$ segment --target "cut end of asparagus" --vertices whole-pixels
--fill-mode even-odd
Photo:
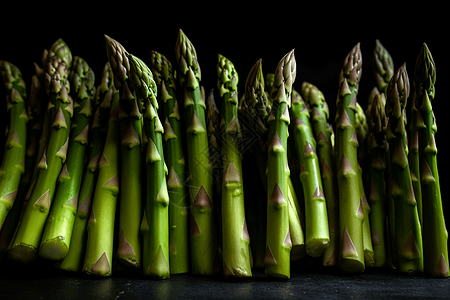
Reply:
[[[67,254],[69,249],[65,242],[65,241],[64,237],[60,236],[57,237],[52,239],[44,242],[41,245],[39,249],[39,255],[44,258],[46,259],[58,261],[58,260],[62,260]]]
[[[14,261],[26,264],[34,262],[38,256],[38,252],[36,248],[30,245],[24,244],[20,244],[14,246],[9,250],[8,257]]]
[[[306,244],[306,252],[309,256],[314,257],[318,257],[322,255],[328,247],[331,240],[327,239],[315,239]]]
[[[365,267],[364,263],[360,263],[362,262],[356,258],[355,259],[347,258],[342,258],[340,262],[340,270],[345,273],[360,273],[364,271]]]

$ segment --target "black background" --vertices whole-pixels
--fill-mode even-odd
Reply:
[[[34,71],[33,62],[40,62],[43,49],[48,49],[56,39],[61,38],[68,44],[73,54],[84,58],[93,69],[98,80],[107,60],[105,47],[104,34],[116,39],[130,52],[148,63],[151,49],[166,55],[176,67],[174,51],[178,31],[180,27],[195,46],[202,71],[202,83],[207,91],[216,86],[217,53],[223,54],[233,62],[240,76],[239,86],[242,93],[248,71],[258,59],[262,58],[264,72],[273,72],[279,60],[294,47],[297,64],[297,77],[293,87],[299,90],[303,81],[310,81],[322,90],[329,104],[332,118],[334,114],[339,72],[345,57],[356,43],[360,42],[363,59],[363,70],[358,99],[364,110],[369,93],[375,84],[372,69],[372,54],[376,39],[380,40],[393,57],[395,70],[405,63],[411,80],[413,80],[415,62],[423,43],[427,43],[435,61],[437,70],[436,95],[433,105],[438,127],[437,140],[439,152],[438,158],[442,196],[444,208],[450,207],[446,200],[448,194],[447,155],[444,145],[449,127],[446,123],[445,105],[449,94],[448,88],[450,63],[448,55],[448,33],[447,17],[440,13],[443,8],[425,4],[413,10],[409,7],[393,7],[389,4],[371,4],[343,3],[331,8],[327,2],[317,2],[318,6],[313,7],[302,2],[287,3],[279,1],[261,4],[250,9],[243,3],[237,6],[219,2],[213,6],[207,3],[200,6],[191,3],[180,6],[174,2],[166,6],[144,1],[139,5],[128,1],[99,4],[92,3],[66,2],[57,4],[17,5],[6,4],[1,8],[0,27],[0,60],[7,60],[19,67],[28,86]],[[376,296],[400,295],[396,291],[412,297],[414,292],[432,286],[434,292],[427,295],[434,296],[449,294],[449,280],[433,281],[421,277],[413,279],[389,273],[378,275],[363,274],[359,277],[336,277],[323,273],[323,277],[315,275],[293,279],[287,283],[279,283],[278,287],[295,288],[309,292],[315,285],[307,284],[308,278],[319,285],[324,285],[323,293],[334,285],[344,288],[339,282],[346,282],[348,288],[358,288],[364,292],[355,296],[366,297],[374,290],[363,286],[384,286]],[[66,282],[60,274],[41,277],[39,270],[24,278],[7,276],[8,268],[0,268],[1,277],[11,292],[13,287],[23,289],[20,295],[27,296],[23,287],[27,286],[38,295],[53,296],[41,286],[53,287],[50,283],[56,279],[69,291],[77,291],[79,280],[91,288],[90,296],[94,297],[99,285],[83,277],[68,276]],[[225,284],[220,280],[208,280],[205,289],[212,289],[208,296],[227,297],[226,289],[217,294],[214,289]],[[128,282],[135,282],[133,278],[126,277],[109,283],[102,281],[101,286],[111,284],[115,289],[124,290]],[[249,285],[254,289],[265,289],[272,285],[263,279]],[[53,269],[44,264],[47,268],[40,270],[45,273],[53,273]],[[0,118],[5,126],[5,114],[2,108]],[[177,282],[189,279],[188,277],[179,277]],[[190,295],[194,297],[199,291],[192,290]],[[2,86],[0,100],[5,96]],[[276,295],[290,297],[291,293]],[[194,277],[193,281],[198,282],[202,278]],[[417,293],[424,297],[428,293]],[[62,289],[58,284],[54,289]]]

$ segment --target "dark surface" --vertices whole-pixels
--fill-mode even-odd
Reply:
[[[60,272],[43,260],[39,265],[26,267],[9,263],[3,264],[2,272],[0,276],[0,299],[9,299],[137,299],[141,298],[158,299],[178,299],[182,298],[191,299],[249,299],[253,298],[270,299],[302,298],[309,299],[401,299],[450,298],[450,279],[437,279],[420,276],[409,276],[400,274],[395,271],[386,269],[370,270],[358,275],[346,275],[330,269],[294,266],[291,279],[284,281],[275,281],[266,277],[262,271],[254,271],[253,278],[238,281],[226,279],[220,276],[210,277],[204,277],[188,275],[176,275],[166,280],[153,280],[144,278],[139,274],[127,274],[120,272],[109,278],[90,277],[84,274]]]

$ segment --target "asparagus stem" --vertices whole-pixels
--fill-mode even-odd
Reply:
[[[175,53],[178,64],[180,68],[181,84],[184,90],[184,104],[186,113],[187,129],[187,143],[188,165],[190,176],[189,182],[191,199],[191,230],[190,234],[192,274],[210,275],[216,273],[219,266],[218,251],[218,242],[216,238],[216,226],[214,218],[214,202],[212,196],[212,184],[211,167],[209,163],[209,156],[205,117],[205,104],[200,93],[200,86],[201,74],[195,49],[184,33],[180,30],[177,40]]]
[[[388,183],[390,186],[390,197],[394,198],[395,210],[395,227],[396,243],[398,258],[398,268],[400,272],[409,273],[416,273],[423,272],[423,254],[421,226],[419,221],[417,205],[414,195],[408,161],[407,155],[408,151],[406,137],[404,111],[409,93],[409,81],[405,63],[396,71],[391,80],[387,89],[386,113],[389,117],[386,133],[387,139],[389,143],[391,177]]]
[[[71,84],[71,94],[74,101],[74,115],[72,119],[72,125],[67,153],[67,158],[58,179],[58,186],[50,213],[46,223],[39,251],[40,256],[52,260],[61,260],[67,255],[70,245],[74,220],[76,215],[79,194],[84,166],[83,162],[88,145],[89,124],[92,116],[92,106],[91,102],[93,98],[95,90],[94,83],[95,79],[93,71],[83,59],[79,57],[74,57],[74,68],[69,77]]]
[[[164,159],[163,147],[162,143],[164,130],[157,113],[158,103],[156,98],[157,90],[157,86],[152,73],[148,67],[138,58],[130,54],[128,57],[131,67],[130,74],[132,85],[138,96],[143,99],[141,110],[143,112],[145,133],[148,139],[146,149],[147,179],[147,187],[145,215],[143,222],[144,234],[143,253],[144,251],[143,264],[144,275],[161,279],[170,278],[169,253],[169,198],[166,179],[167,169]]]
[[[29,119],[27,123],[27,145],[25,153],[25,170],[21,177],[18,189],[14,203],[6,218],[0,231],[0,258],[4,256],[8,250],[10,244],[13,239],[22,215],[25,202],[25,197],[30,186],[33,172],[37,156],[39,139],[41,132],[44,114],[43,113],[43,107],[44,101],[42,101],[45,93],[44,88],[40,82],[36,75],[32,75],[31,84],[28,100],[27,98],[27,112]]]
[[[315,138],[317,142],[317,153],[320,164],[320,168],[324,194],[326,201],[330,241],[329,245],[325,251],[323,257],[323,266],[332,266],[337,265],[338,261],[339,237],[339,218],[338,193],[335,163],[333,153],[333,147],[331,139],[332,132],[329,129],[330,127],[328,123],[329,111],[327,103],[322,92],[315,86],[305,81],[302,85],[301,93],[306,102],[309,104],[310,116]]]
[[[306,253],[313,257],[321,256],[329,245],[330,236],[329,238],[328,220],[325,196],[324,196],[321,176],[318,157],[316,153],[316,144],[309,119],[309,112],[303,99],[298,92],[294,90],[292,96],[291,119],[296,121],[290,124],[291,134],[293,135],[296,153],[300,164],[300,178],[303,188],[305,204]]]
[[[119,112],[119,93],[116,89],[113,93],[111,100],[111,105],[106,138],[101,156],[98,162],[98,176],[91,207],[90,216],[87,223],[87,234],[86,251],[82,271],[88,274],[100,276],[111,276],[112,272],[113,247],[114,235],[114,227],[117,199],[119,193],[120,183],[120,176],[119,172],[120,160],[120,144],[119,135],[120,131],[118,118]]]
[[[416,125],[419,137],[420,177],[423,200],[422,206],[423,218],[422,226],[423,232],[423,245],[424,243],[423,256],[424,270],[427,275],[435,277],[449,277],[448,270],[449,266],[448,255],[448,233],[445,226],[440,189],[438,168],[437,167],[437,149],[435,139],[435,135],[437,128],[431,102],[434,98],[435,94],[435,85],[436,77],[435,64],[431,54],[426,44],[424,44],[418,57],[416,62],[414,78],[414,84],[416,95],[417,121]]]
[[[55,191],[58,176],[66,159],[71,123],[71,119],[73,112],[73,101],[69,95],[70,87],[68,76],[69,72],[66,62],[57,55],[53,55],[48,57],[45,67],[45,85],[47,93],[50,98],[48,105],[48,113],[46,116],[50,125],[49,128],[42,128],[49,131],[44,135],[48,136],[48,141],[37,165],[39,171],[22,219],[10,251],[9,255],[12,259],[23,262],[29,262],[34,260],[37,256],[40,242],[45,223],[49,213]],[[67,45],[63,44],[57,53],[69,51]]]
[[[365,269],[364,259],[363,234],[362,223],[364,219],[363,207],[359,191],[357,149],[358,144],[355,126],[356,98],[361,74],[362,58],[359,45],[359,42],[347,56],[344,62],[340,75],[339,84],[340,84],[337,102],[337,111],[336,118],[337,126],[335,152],[336,156],[337,175],[339,191],[339,199],[340,241],[341,245],[340,256],[340,269],[344,272],[361,272]]]
[[[231,61],[219,54],[217,68],[218,81],[217,85],[222,101],[222,120],[223,128],[222,132],[223,148],[224,157],[223,164],[224,171],[222,185],[222,224],[223,256],[223,268],[226,277],[245,277],[252,276],[250,264],[250,256],[249,245],[250,241],[245,216],[243,183],[242,170],[242,158],[239,147],[239,143],[242,134],[238,117],[238,96],[237,92],[238,78],[238,74]]]
[[[292,85],[295,80],[296,74],[296,61],[292,50],[281,59],[276,69],[274,77],[274,83],[272,89],[272,97],[274,101],[268,121],[269,127],[269,138],[267,170],[268,182],[267,222],[265,268],[265,273],[270,276],[286,279],[290,278],[290,253],[292,245],[289,228],[289,209],[288,202],[286,201],[288,193],[288,178],[287,145],[289,117],[289,108],[291,104]]]
[[[112,70],[108,61],[103,70],[101,78],[101,84],[96,88],[95,105],[96,108],[90,128],[89,148],[81,186],[78,199],[78,203],[76,216],[73,227],[69,250],[65,258],[55,264],[59,268],[70,271],[81,271],[86,250],[87,234],[86,228],[90,213],[98,175],[98,170],[97,166],[103,150],[105,142],[112,97],[114,88],[113,87]]]
[[[26,88],[20,70],[12,64],[6,61],[0,61],[0,72],[7,92],[6,101],[6,108],[9,113],[9,120],[5,149],[2,163],[0,169],[0,230],[5,221],[7,215],[14,203],[17,195],[21,177],[24,172],[25,164],[25,156],[27,141],[27,129],[28,115],[26,109]]]
[[[367,107],[370,112],[370,116],[367,116],[369,120],[369,145],[370,149],[369,158],[369,182],[370,186],[369,191],[369,201],[371,208],[370,224],[374,256],[374,267],[382,267],[386,265],[387,254],[386,250],[388,250],[386,223],[385,192],[385,180],[386,158],[387,144],[385,134],[387,123],[387,118],[385,112],[385,104],[386,102],[384,94],[380,94],[376,88],[374,88],[375,92],[373,96],[373,101],[371,101],[371,107]]]
[[[373,267],[374,263],[374,257],[370,224],[370,213],[371,209],[367,200],[365,190],[365,183],[366,181],[363,172],[363,168],[366,169],[368,152],[367,138],[368,132],[368,126],[365,113],[357,101],[356,105],[355,124],[357,139],[359,144],[357,152],[358,152],[358,187],[362,203],[364,216],[363,224],[363,243],[364,251],[365,267]]]
[[[119,116],[120,126],[121,148],[121,165],[119,217],[119,238],[116,256],[121,263],[134,268],[139,268],[142,263],[140,227],[143,210],[142,166],[143,162],[142,139],[143,119],[141,111],[142,107],[142,98],[136,94],[132,87],[129,79],[130,75],[130,69],[128,56],[128,52],[117,42],[106,36],[107,44],[107,54],[113,73],[119,75],[114,78],[115,88],[119,90],[120,98],[120,112]]]
[[[171,274],[187,273],[189,269],[189,232],[188,197],[185,185],[186,178],[185,173],[185,161],[183,149],[183,142],[182,123],[179,105],[176,94],[175,74],[170,63],[165,56],[155,51],[151,51],[151,69],[160,92],[158,96],[158,100],[162,108],[161,115],[164,122],[163,148],[166,165],[169,170],[167,184],[170,202],[169,205],[169,252],[170,270]]]

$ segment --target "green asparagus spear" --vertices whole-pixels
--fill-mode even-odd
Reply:
[[[89,124],[92,116],[92,102],[95,90],[94,83],[95,79],[93,71],[86,62],[82,58],[75,56],[74,59],[73,70],[70,75],[71,89],[71,95],[74,102],[74,116],[73,116],[66,161],[59,176],[57,189],[51,210],[46,223],[39,251],[40,256],[52,260],[61,260],[67,255],[70,245],[74,220],[76,215],[79,194],[84,166],[85,155],[88,145]]]
[[[136,92],[143,100],[143,107],[141,107],[144,119],[144,128],[148,141],[146,147],[145,157],[147,166],[147,192],[144,219],[142,222],[144,231],[143,256],[143,267],[144,275],[155,278],[164,279],[170,277],[169,256],[169,198],[166,179],[167,169],[164,159],[163,147],[162,143],[164,130],[157,113],[158,105],[157,98],[157,85],[153,78],[153,74],[143,61],[132,55],[128,56],[130,64],[130,77],[133,88]]]
[[[388,180],[390,195],[387,196],[393,198],[395,206],[395,226],[396,244],[398,259],[398,271],[405,273],[418,273],[423,272],[423,254],[421,226],[419,220],[417,206],[413,190],[407,155],[408,151],[406,137],[404,114],[404,110],[409,94],[409,81],[405,63],[404,63],[394,74],[387,88],[386,115],[390,116],[386,131],[386,136],[389,144],[391,177]]]
[[[239,146],[239,140],[242,134],[238,117],[238,96],[237,92],[238,78],[238,74],[232,62],[225,57],[219,54],[218,59],[217,70],[218,80],[217,85],[222,101],[222,120],[223,128],[222,133],[223,151],[224,155],[223,164],[224,171],[222,183],[222,216],[223,268],[226,277],[245,277],[252,276],[250,264],[249,243],[250,243],[245,216],[243,183],[242,172],[242,158]]]
[[[312,126],[317,144],[317,154],[319,158],[324,195],[326,200],[330,240],[328,248],[324,251],[323,262],[324,266],[333,266],[338,263],[339,225],[338,194],[335,161],[334,163],[333,148],[331,140],[331,134],[328,123],[329,111],[327,103],[322,92],[315,86],[307,82],[303,82],[301,90],[301,93],[306,102],[308,103],[311,116]]]
[[[420,176],[420,167],[419,146],[418,121],[418,114],[417,99],[416,92],[414,91],[411,102],[411,117],[410,130],[408,134],[409,141],[408,145],[409,147],[409,151],[408,158],[410,166],[411,176],[413,187],[418,209],[420,223],[423,224],[422,196],[422,192]]]
[[[389,53],[384,47],[379,40],[376,40],[375,46],[372,58],[373,64],[373,68],[376,84],[378,89],[380,93],[385,93],[388,85],[391,78],[394,73],[394,69],[393,60]]]
[[[48,105],[48,112],[46,116],[51,128],[43,128],[43,130],[48,130],[48,141],[42,155],[39,159],[37,166],[39,169],[36,180],[17,233],[8,255],[13,259],[22,262],[29,262],[33,260],[37,257],[41,237],[47,217],[49,213],[57,183],[58,176],[66,159],[71,123],[71,119],[73,112],[73,101],[69,95],[70,87],[68,76],[69,72],[66,62],[57,55],[48,58],[45,67],[45,83],[46,91],[50,98]],[[66,44],[58,50],[71,53]]]
[[[175,52],[176,57],[180,70],[180,77],[181,84],[184,90],[184,105],[186,113],[187,131],[186,129],[187,139],[188,168],[190,175],[189,181],[191,200],[191,229],[190,233],[192,274],[210,275],[218,272],[216,268],[220,268],[218,253],[218,242],[216,236],[216,226],[214,218],[214,202],[212,196],[212,180],[211,167],[209,163],[209,156],[205,117],[205,104],[200,93],[200,87],[201,73],[197,58],[197,54],[194,47],[184,33],[180,30],[177,40]]]
[[[95,105],[96,108],[90,128],[89,148],[81,186],[78,199],[78,204],[76,216],[73,227],[69,251],[64,259],[57,263],[56,266],[62,269],[72,271],[81,271],[86,250],[87,233],[86,228],[90,212],[98,174],[98,163],[104,147],[111,104],[111,100],[113,95],[113,82],[112,73],[109,62],[106,63],[101,76],[101,84],[96,88]]]
[[[267,172],[268,182],[267,223],[266,243],[265,268],[265,272],[268,276],[286,279],[290,278],[290,253],[292,245],[289,229],[289,206],[287,201],[288,189],[288,174],[287,149],[288,127],[290,122],[289,113],[289,108],[291,104],[292,85],[295,80],[296,74],[296,63],[293,50],[283,57],[278,64],[275,72],[273,85],[271,95],[273,99],[273,105],[268,119],[269,129],[269,138]]]
[[[371,208],[370,226],[373,246],[374,267],[384,267],[386,263],[387,252],[386,254],[387,246],[386,215],[385,200],[385,180],[386,158],[387,144],[385,134],[387,123],[387,118],[385,112],[385,98],[384,94],[380,94],[376,88],[370,108],[368,106],[368,111],[370,111],[370,116],[367,116],[369,120],[369,134],[368,141],[370,149],[369,156],[369,166],[368,170],[369,174],[369,200]]]
[[[189,200],[185,185],[185,161],[183,147],[182,119],[176,93],[175,73],[170,62],[165,56],[155,51],[151,51],[151,69],[159,89],[158,99],[162,109],[161,115],[164,122],[163,148],[166,165],[169,170],[167,184],[170,202],[169,205],[169,226],[170,230],[169,235],[169,252],[170,270],[171,274],[177,274],[189,272],[189,217],[188,212]]]
[[[119,208],[119,234],[118,247],[116,255],[119,261],[128,266],[139,268],[142,264],[140,227],[143,210],[142,165],[143,165],[142,136],[143,119],[141,111],[142,107],[141,98],[135,92],[130,85],[130,68],[128,60],[128,52],[117,42],[106,36],[107,44],[107,55],[113,71],[115,75],[114,80],[115,88],[119,90],[120,98],[120,110],[119,119],[120,123],[121,151],[120,203]]]
[[[17,194],[21,176],[24,172],[25,162],[25,156],[27,141],[27,129],[28,115],[26,109],[26,88],[20,70],[12,64],[6,61],[0,61],[0,72],[7,92],[6,101],[6,108],[9,114],[9,122],[7,134],[6,143],[3,159],[0,169],[0,229],[1,229],[8,213],[13,205]]]
[[[359,42],[345,58],[339,79],[339,89],[337,101],[337,111],[336,118],[337,126],[335,151],[336,155],[337,174],[339,193],[339,199],[340,241],[341,245],[340,254],[340,269],[344,272],[362,272],[365,268],[364,260],[363,233],[362,223],[364,219],[363,206],[359,190],[358,169],[357,150],[358,144],[355,126],[356,100],[361,73],[362,59]]]
[[[44,102],[43,100],[45,92],[43,86],[36,75],[32,75],[31,84],[28,100],[27,98],[27,112],[29,119],[27,123],[27,145],[25,155],[25,171],[21,177],[18,189],[14,203],[6,218],[0,231],[0,259],[7,253],[9,245],[13,239],[20,220],[25,202],[25,197],[30,186],[33,172],[37,156],[39,139],[41,132],[44,113]]]
[[[364,217],[363,226],[363,241],[365,265],[366,268],[374,266],[374,257],[370,225],[370,207],[366,197],[364,179],[363,166],[366,170],[368,146],[367,144],[368,126],[366,116],[361,106],[356,101],[355,126],[357,135],[357,139],[359,144],[357,151],[358,155],[358,185],[361,201],[362,201]]]
[[[305,203],[306,253],[313,257],[321,256],[329,245],[330,236],[329,238],[328,220],[325,196],[324,195],[318,157],[316,153],[316,141],[313,135],[311,125],[309,119],[310,116],[309,111],[303,99],[299,93],[294,90],[292,96],[292,106],[290,110],[291,119],[295,121],[290,123],[290,131],[293,136],[296,153],[300,164],[300,178],[303,188]]]
[[[435,64],[431,54],[426,44],[424,43],[415,65],[414,84],[416,96],[417,120],[417,129],[419,137],[419,149],[421,186],[423,198],[422,206],[423,216],[422,228],[423,230],[423,256],[424,270],[427,275],[435,277],[449,277],[448,270],[449,266],[448,255],[448,233],[445,226],[440,189],[438,169],[437,166],[437,149],[435,139],[435,135],[437,128],[431,102],[434,98],[435,94],[435,87],[436,75]]]
[[[111,276],[112,272],[114,232],[114,227],[117,199],[119,193],[120,183],[120,176],[119,172],[120,162],[120,131],[118,118],[119,112],[119,93],[116,89],[112,94],[108,128],[106,138],[101,156],[98,162],[98,175],[89,218],[87,224],[87,239],[85,256],[82,271],[88,274],[100,276]]]

